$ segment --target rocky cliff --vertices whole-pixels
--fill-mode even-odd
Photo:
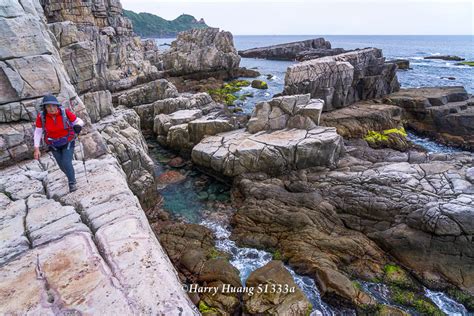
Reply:
[[[153,179],[146,147],[140,132],[139,117],[133,112],[113,108],[111,95],[107,88],[114,90],[133,84],[148,76],[146,62],[129,54],[141,55],[137,41],[130,37],[130,25],[120,14],[121,10],[119,1],[93,1],[61,2],[30,0],[9,0],[0,4],[0,23],[2,30],[0,38],[0,79],[1,145],[0,196],[2,213],[0,217],[0,233],[3,237],[0,246],[0,313],[31,313],[52,314],[62,313],[177,314],[196,314],[195,309],[182,289],[177,274],[150,228],[139,201],[129,188],[137,189]],[[86,124],[81,141],[86,157],[81,157],[78,143],[76,157],[86,159],[84,168],[79,161],[75,162],[79,191],[68,193],[65,178],[47,152],[40,160],[17,161],[32,158],[31,147],[32,121],[36,116],[36,106],[46,93],[54,93],[84,119]],[[136,168],[146,170],[151,179],[144,179],[142,173],[136,173]],[[15,166],[5,167],[16,162]]]

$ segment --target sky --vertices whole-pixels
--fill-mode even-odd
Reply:
[[[288,1],[276,0],[168,0],[121,0],[123,8],[137,12],[146,12],[158,15],[168,20],[172,20],[184,13],[192,15],[197,19],[204,18],[207,25],[231,32],[235,35],[310,35],[314,34],[329,35],[474,35],[474,5],[472,0],[417,0],[413,1],[403,0],[394,1],[372,0],[359,1],[353,0],[323,0],[319,1],[301,0]]]

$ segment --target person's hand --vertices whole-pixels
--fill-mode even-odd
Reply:
[[[37,147],[35,147],[34,150],[34,159],[39,160],[40,156],[40,149]]]
[[[77,124],[73,126],[73,131],[74,129],[75,134],[79,135],[82,129],[82,128],[83,127],[78,124]]]

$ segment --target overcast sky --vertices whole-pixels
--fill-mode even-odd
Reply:
[[[298,0],[294,1],[246,0],[213,0],[209,1],[187,0],[121,0],[123,7],[136,12],[149,12],[170,20],[174,19],[182,13],[190,14],[198,19],[204,18],[207,24],[231,32],[235,35],[259,34],[264,35],[308,35],[313,34],[326,35],[367,34],[394,35],[398,34],[419,35],[431,34],[429,35],[474,34],[473,5],[472,0],[446,0],[386,1],[324,0],[320,1]]]

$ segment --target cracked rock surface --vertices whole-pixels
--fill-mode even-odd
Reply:
[[[0,300],[7,303],[0,306],[0,313],[22,312],[57,313],[75,311],[83,313],[109,312],[114,311],[121,314],[141,313],[146,314],[195,314],[194,308],[181,287],[174,269],[151,229],[137,199],[128,188],[125,176],[116,159],[107,154],[100,159],[86,160],[88,183],[79,161],[75,162],[79,190],[72,193],[68,192],[66,179],[54,163],[51,156],[45,156],[39,161],[30,161],[3,170],[0,174],[0,201],[3,210],[0,219],[0,233],[2,240],[0,251]]]

